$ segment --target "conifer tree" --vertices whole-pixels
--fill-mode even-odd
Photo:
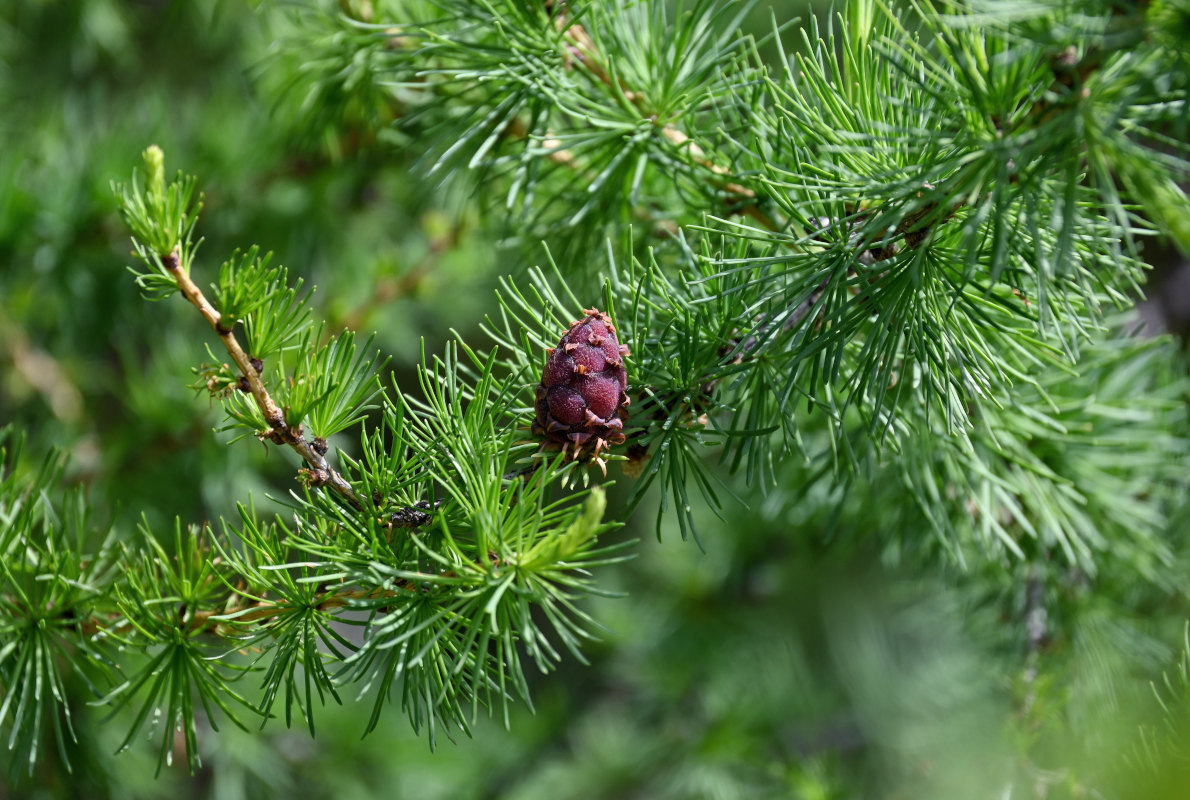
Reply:
[[[439,751],[494,717],[510,730],[559,668],[578,669],[599,649],[617,589],[667,598],[629,563],[644,546],[619,528],[656,534],[658,560],[675,550],[731,553],[730,573],[707,602],[747,604],[750,593],[822,606],[823,640],[843,665],[825,680],[802,655],[766,648],[764,630],[715,630],[691,658],[722,679],[740,741],[774,750],[766,764],[743,758],[721,773],[681,749],[651,753],[623,779],[640,795],[735,796],[1178,796],[1188,753],[1184,644],[1190,381],[1177,343],[1134,322],[1154,242],[1190,250],[1186,104],[1190,7],[1184,2],[852,2],[805,22],[772,15],[761,36],[747,33],[756,5],[706,0],[444,0],[342,3],[285,10],[286,33],[258,69],[278,108],[310,142],[330,139],[406,161],[502,247],[510,266],[482,317],[409,339],[416,377],[395,375],[375,338],[331,318],[304,287],[301,252],[266,254],[250,238],[228,253],[202,248],[205,176],[170,175],[162,147],[148,145],[136,170],[112,187],[134,251],[127,292],[192,309],[207,329],[193,344],[191,386],[219,408],[229,452],[255,444],[293,468],[288,494],[243,492],[234,511],[215,521],[172,516],[165,496],[134,532],[102,529],[84,493],[64,487],[62,458],[24,456],[16,430],[7,430],[0,484],[0,716],[13,772],[35,774],[41,758],[71,764],[81,702],[111,710],[121,751],[151,736],[159,772],[177,757],[199,771],[205,731],[283,726],[317,735],[328,704],[353,706],[363,734],[398,712]],[[814,682],[851,696],[842,727],[790,734],[763,703],[814,713]],[[873,571],[874,593],[796,595],[800,560],[842,581],[841,563]],[[621,796],[614,779],[578,759],[568,763],[570,796]],[[923,583],[929,604],[902,596],[904,573]],[[866,672],[883,670],[918,674],[897,689]],[[953,726],[914,726],[913,719],[953,713]],[[554,792],[543,772],[521,794]],[[1165,668],[1155,702],[1139,701]],[[947,739],[971,734],[971,751]]]

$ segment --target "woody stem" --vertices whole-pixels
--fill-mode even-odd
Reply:
[[[286,444],[297,452],[311,468],[320,484],[328,486],[347,501],[355,509],[362,510],[363,506],[350,483],[331,467],[324,456],[305,437],[300,426],[287,426],[284,414],[268,392],[249,356],[243,349],[231,329],[222,326],[220,312],[212,306],[182,266],[179,250],[175,250],[162,258],[162,264],[176,281],[180,291],[199,311],[219,336],[229,355],[238,368],[270,429],[266,437],[280,444]]]

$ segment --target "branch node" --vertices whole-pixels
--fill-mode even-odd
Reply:
[[[331,480],[331,478],[329,470],[317,468],[303,468],[299,470],[299,478],[306,487],[313,488],[318,488],[326,486]]]

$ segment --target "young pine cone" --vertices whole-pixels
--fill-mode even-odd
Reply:
[[[598,458],[601,450],[624,442],[623,424],[629,399],[626,393],[626,372],[623,359],[629,355],[628,347],[619,344],[609,316],[593,308],[585,310],[585,318],[574,322],[555,348],[551,349],[536,395],[536,417],[532,429],[535,435],[544,436],[564,449],[571,446],[573,458]]]

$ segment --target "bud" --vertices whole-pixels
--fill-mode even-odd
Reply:
[[[142,155],[146,171],[146,185],[149,196],[154,202],[159,202],[163,199],[165,191],[164,170],[164,153],[158,145],[151,145],[143,151]]]

